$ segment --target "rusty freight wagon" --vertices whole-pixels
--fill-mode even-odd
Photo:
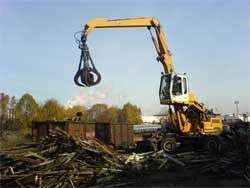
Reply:
[[[38,141],[45,137],[46,136],[48,136],[51,131],[57,127],[61,128],[62,129],[68,133],[73,136],[77,136],[83,139],[91,139],[96,138],[103,142],[104,143],[109,145],[113,145],[114,147],[118,147],[126,145],[130,145],[134,144],[134,138],[133,125],[131,124],[119,124],[101,123],[99,122],[95,123],[91,123],[76,121],[36,121],[32,122],[32,137],[33,141]]]
[[[34,141],[38,141],[46,136],[48,136],[50,132],[51,131],[58,127],[71,135],[75,136],[79,136],[80,138],[87,139],[95,138],[95,124],[91,123],[76,122],[70,121],[33,121],[32,124],[32,140]]]

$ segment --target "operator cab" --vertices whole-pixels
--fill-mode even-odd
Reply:
[[[159,92],[160,102],[162,104],[168,104],[177,103],[184,104],[188,104],[188,85],[187,78],[186,74],[177,74],[171,73],[173,74],[166,74],[162,75],[161,80]]]

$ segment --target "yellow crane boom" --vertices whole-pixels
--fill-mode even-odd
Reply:
[[[139,18],[135,18],[115,19],[107,19],[99,18],[93,19],[86,23],[83,32],[84,35],[87,35],[96,28],[111,28],[132,27],[149,27],[147,28],[153,27],[155,30],[157,38],[157,41],[154,41],[154,43],[156,50],[158,54],[158,58],[157,58],[162,64],[164,68],[165,73],[169,73],[174,72],[174,67],[172,62],[171,53],[168,48],[167,41],[164,33],[159,21],[155,18],[149,17],[141,17]]]

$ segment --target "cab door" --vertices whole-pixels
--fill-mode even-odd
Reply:
[[[184,74],[175,74],[172,79],[172,89],[171,93],[172,101],[176,103],[185,104],[189,103],[188,102],[188,85],[187,76]]]

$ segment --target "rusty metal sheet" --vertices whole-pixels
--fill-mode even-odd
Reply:
[[[87,139],[95,138],[95,124],[86,124],[85,128],[86,127],[85,131],[86,130],[85,134],[86,133],[85,135]]]

